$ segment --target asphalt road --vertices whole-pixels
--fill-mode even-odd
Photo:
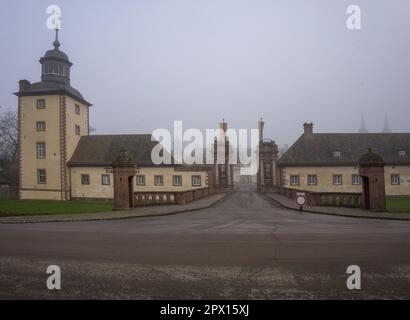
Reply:
[[[289,299],[410,299],[410,222],[347,218],[295,212],[279,208],[263,196],[243,187],[213,208],[169,216],[93,222],[44,223],[17,225],[0,225],[0,299],[16,298],[21,299],[79,299]],[[57,265],[61,267],[62,290],[47,290],[46,285],[46,269],[48,265]],[[346,284],[347,277],[346,270],[349,265],[358,265],[361,269],[361,290],[348,290]]]

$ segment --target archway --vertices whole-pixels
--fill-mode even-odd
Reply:
[[[386,208],[385,203],[385,193],[384,170],[384,161],[379,155],[372,152],[371,148],[369,148],[368,152],[360,157],[359,162],[359,173],[362,178],[362,207],[369,210],[376,211],[385,211]]]
[[[365,176],[362,176],[362,182],[363,188],[362,186],[363,198],[363,207],[366,209],[370,209],[370,199],[369,182],[369,178]]]

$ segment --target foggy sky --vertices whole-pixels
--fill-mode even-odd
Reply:
[[[97,129],[96,133],[150,133],[158,128],[172,128],[174,120],[182,120],[185,128],[214,128],[224,117],[233,128],[255,128],[260,116],[265,120],[265,137],[273,139],[280,145],[293,143],[303,130],[302,125],[305,121],[314,122],[315,132],[356,132],[360,125],[360,116],[364,116],[368,131],[381,132],[386,114],[393,132],[408,132],[410,128],[410,2],[406,0],[332,0],[293,0],[215,0],[67,1],[2,0],[0,14],[0,105],[4,108],[15,108],[18,100],[12,93],[18,91],[18,81],[23,78],[33,82],[40,81],[41,70],[38,60],[52,45],[54,33],[46,28],[46,7],[54,3],[61,7],[63,17],[60,35],[61,48],[75,65],[71,69],[71,85],[82,93],[84,97],[94,105],[91,110],[91,125]],[[362,31],[351,31],[346,28],[346,7],[351,4],[360,5],[362,12]]]

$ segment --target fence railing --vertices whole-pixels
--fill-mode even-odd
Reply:
[[[362,205],[362,193],[348,193],[326,192],[313,192],[304,190],[285,188],[281,188],[280,193],[290,198],[295,199],[298,192],[305,192],[307,199],[307,204],[315,206],[326,206],[349,207],[360,208]]]

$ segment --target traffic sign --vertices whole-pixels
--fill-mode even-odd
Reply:
[[[306,194],[303,192],[297,192],[296,195],[296,202],[299,207],[299,210],[302,211],[303,209],[303,207],[307,202]]]

